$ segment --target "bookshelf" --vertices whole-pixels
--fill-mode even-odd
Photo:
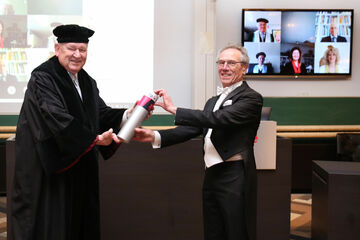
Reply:
[[[350,37],[351,33],[351,18],[352,20],[351,12],[327,11],[321,11],[323,12],[319,12],[316,14],[315,23],[315,33],[317,41],[320,41],[322,37],[329,36],[329,32],[330,26],[332,23],[336,23],[338,26],[338,35],[348,38]]]
[[[3,48],[5,49],[0,49],[0,61],[2,66],[0,67],[5,67],[6,69],[5,73],[16,76],[19,82],[23,82],[27,81],[26,70],[27,59],[27,55],[25,49],[23,48]],[[2,74],[4,74],[4,71],[2,71]]]

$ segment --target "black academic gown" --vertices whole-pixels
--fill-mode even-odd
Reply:
[[[96,136],[111,127],[117,131],[121,122],[124,109],[110,109],[100,97],[95,81],[82,69],[78,74],[79,83],[82,93],[82,102],[73,83],[67,72],[60,64],[57,57],[53,57],[33,71],[25,95],[24,102],[19,117],[16,135],[16,160],[14,184],[12,203],[12,223],[14,240],[100,240],[98,161],[98,149],[108,159],[116,149],[116,144],[99,149],[95,145]]]

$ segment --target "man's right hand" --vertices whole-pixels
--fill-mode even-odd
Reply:
[[[140,142],[154,142],[155,136],[154,132],[152,130],[143,128],[135,128],[135,134],[132,140]]]
[[[175,115],[177,110],[177,108],[173,103],[171,98],[165,90],[161,89],[153,91],[158,95],[163,98],[163,102],[156,102],[155,105],[158,106],[162,107],[162,108],[170,113]]]
[[[109,145],[114,141],[118,144],[122,142],[123,142],[123,140],[118,138],[116,134],[114,133],[112,128],[98,136],[98,142],[97,140],[96,145],[108,146]]]

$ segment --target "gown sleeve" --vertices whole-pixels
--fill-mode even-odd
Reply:
[[[120,125],[122,121],[123,115],[126,109],[114,109],[106,105],[104,101],[99,97],[99,104],[100,126],[100,133],[104,132],[112,128],[114,133],[116,134],[118,133],[120,129]],[[116,151],[120,145],[121,144],[118,144],[113,141],[110,145],[106,146],[98,146],[100,152],[102,156],[105,160],[109,159]]]

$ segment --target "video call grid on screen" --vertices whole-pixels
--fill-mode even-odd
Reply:
[[[242,9],[242,43],[248,51],[250,62],[247,75],[263,76],[261,75],[290,76],[328,76],[351,75],[351,59],[353,27],[353,9],[329,9],[323,10],[319,9],[315,10],[287,9]],[[301,55],[300,63],[302,69],[295,73],[293,69],[293,61],[289,60],[291,55],[296,60],[295,54],[299,55],[299,50]],[[335,36],[335,39],[330,37],[332,32]]]
[[[38,0],[0,0],[0,113],[18,113],[20,109],[30,76],[32,70],[55,54],[54,47],[56,40],[52,33],[53,28],[61,24],[76,24],[88,27],[96,31],[90,39],[87,61],[84,68],[97,82],[101,97],[112,107],[129,107],[145,94],[153,90],[154,10],[154,0],[115,1],[109,0],[102,0],[100,5],[98,1],[86,0],[64,0],[60,1]],[[138,59],[141,54],[141,61],[141,67]]]

